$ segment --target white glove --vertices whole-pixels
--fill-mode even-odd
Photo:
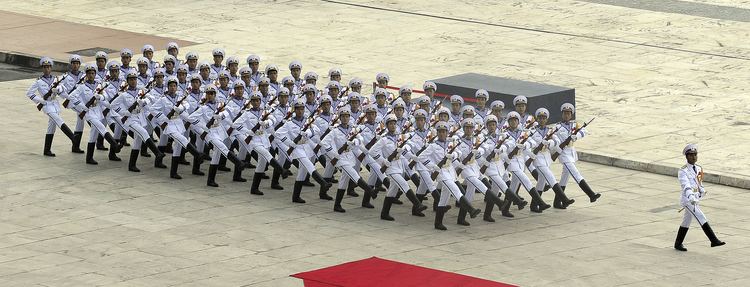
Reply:
[[[410,161],[418,162],[418,160],[419,160],[417,156],[412,154],[410,158],[412,160]]]
[[[453,154],[450,153],[446,153],[445,157],[449,160],[453,160],[454,157]]]
[[[574,142],[577,141],[578,137],[576,134],[574,134],[570,136],[572,141]]]
[[[399,147],[397,148],[396,149],[396,154],[402,154],[404,150],[403,148]]]
[[[436,165],[435,165],[431,167],[431,170],[432,172],[436,172],[440,171],[440,167]]]
[[[264,128],[268,128],[270,125],[268,121],[262,121],[261,123],[261,127]]]
[[[350,147],[354,147],[355,145],[356,144],[352,141],[347,141],[347,145]]]
[[[389,167],[391,166],[391,162],[387,161],[384,161],[383,164],[385,167]]]
[[[691,199],[690,202],[691,205],[696,205],[697,201],[693,199]]]
[[[551,147],[555,145],[555,142],[552,140],[548,140],[544,142],[547,147]]]
[[[53,93],[59,95],[63,93],[63,87],[61,86],[56,87],[53,91]]]
[[[186,109],[182,106],[178,106],[173,110],[175,110],[175,114],[180,114]]]

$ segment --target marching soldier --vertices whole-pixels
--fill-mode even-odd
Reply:
[[[459,126],[461,125],[461,121],[463,118],[462,112],[461,112],[463,107],[464,101],[462,97],[458,95],[452,95],[450,98],[450,105],[451,103],[450,112],[450,120],[453,126]]]
[[[169,42],[167,45],[167,53],[174,58],[175,62],[174,63],[175,66],[183,64],[182,62],[178,61],[179,57],[179,46],[177,43],[173,42]]]
[[[227,68],[226,68],[229,73],[229,75],[230,83],[234,83],[240,81],[240,78],[238,74],[237,75],[239,68],[239,60],[238,58],[234,56],[229,56],[226,62],[227,64]]]
[[[368,186],[373,190],[372,197],[363,196],[362,207],[369,208],[375,208],[370,202],[370,200],[376,197],[378,191],[382,189],[381,185],[386,181],[386,176],[381,170],[381,166],[369,153],[371,147],[377,142],[380,137],[382,123],[377,121],[377,112],[374,104],[370,104],[365,109],[365,121],[359,126],[360,134],[363,144],[359,145],[358,159],[362,157],[362,163],[369,167],[370,171],[370,175],[367,181]]]
[[[414,111],[415,111],[415,106],[413,102],[412,104],[412,89],[409,85],[404,85],[399,88],[399,94],[402,101],[403,99],[404,103],[405,112],[407,116],[411,116]]]
[[[98,51],[95,55],[96,71],[96,81],[101,83],[105,82],[105,78],[106,79],[108,74],[107,65],[108,58],[107,53],[106,53],[102,51]]]
[[[128,165],[128,170],[132,172],[140,172],[136,165],[142,144],[145,143],[145,148],[151,149],[159,160],[165,156],[159,151],[150,136],[150,133],[143,127],[147,125],[147,120],[144,114],[144,107],[148,104],[149,100],[139,94],[140,89],[138,87],[137,74],[131,70],[126,76],[127,88],[123,91],[111,102],[110,107],[114,112],[122,116],[122,119],[127,118],[123,123],[126,130],[125,132],[129,131],[133,132],[134,138]]]
[[[120,53],[121,59],[122,64],[120,68],[120,74],[124,77],[131,71],[136,71],[136,68],[130,66],[130,61],[131,63],[133,53],[132,50],[131,50],[127,48],[123,48]]]
[[[503,143],[507,138],[507,136],[501,138],[502,130],[498,128],[498,119],[493,115],[488,115],[485,121],[485,126],[486,132],[484,135],[487,140],[484,144],[484,154],[481,154],[478,160],[481,164],[480,173],[486,175],[489,181],[489,192],[498,195],[503,192],[505,198],[499,208],[503,217],[511,218],[515,216],[508,211],[513,202],[519,207],[519,210],[524,208],[527,203],[519,198],[514,192],[511,192],[505,178],[507,174],[505,163],[502,159],[502,155],[507,153],[506,147]],[[484,216],[486,221],[492,221],[491,214],[492,208],[491,201],[487,201],[487,208]]]
[[[294,60],[296,61],[292,61],[289,65],[289,69],[291,74],[291,76],[294,80],[295,85],[296,87],[300,88],[306,84],[304,79],[301,78],[302,73],[301,75],[302,64],[298,61]]]
[[[192,51],[187,53],[186,58],[186,64],[188,68],[188,73],[190,74],[199,73],[198,64],[199,57],[197,53]]]
[[[395,115],[388,115],[385,120],[386,126],[388,133],[377,141],[370,151],[370,155],[382,166],[387,166],[386,174],[390,180],[390,185],[387,191],[383,206],[381,212],[381,219],[389,221],[395,220],[390,214],[390,209],[392,205],[396,201],[396,197],[399,191],[403,192],[411,202],[413,204],[412,213],[420,213],[428,207],[422,205],[409,185],[404,178],[407,166],[403,157],[407,151],[403,148],[404,142],[398,138],[401,136],[397,132],[397,119]]]
[[[505,118],[502,113],[505,108],[505,105],[503,101],[499,100],[494,100],[490,105],[490,114],[495,116],[498,121],[497,126],[499,129],[503,129],[507,128],[507,122]]]
[[[704,173],[702,167],[696,164],[698,156],[697,144],[688,144],[683,150],[683,154],[686,158],[687,164],[681,167],[678,173],[678,177],[681,187],[681,191],[680,204],[685,211],[682,223],[680,224],[674,246],[675,250],[684,251],[688,251],[682,244],[694,217],[698,222],[711,243],[711,247],[715,247],[725,245],[725,243],[719,240],[710,226],[706,217],[699,205],[700,200],[706,195],[706,191],[702,183]]]
[[[278,74],[279,68],[274,64],[270,64],[266,66],[265,73],[265,77],[267,77],[269,81],[269,85],[276,90],[277,90],[281,87],[278,85]],[[260,86],[260,80],[261,82],[263,77],[261,77],[258,82]]]
[[[163,60],[164,70],[165,77],[176,77],[177,75],[176,67],[179,66],[176,64],[177,60],[174,56],[170,55],[166,55]]]
[[[536,190],[543,190],[546,185],[550,186],[555,193],[555,197],[553,201],[553,207],[559,209],[566,209],[568,205],[574,203],[575,199],[568,199],[564,192],[558,183],[550,168],[552,161],[549,149],[555,147],[557,142],[554,138],[554,131],[547,126],[547,122],[549,117],[549,111],[545,108],[539,108],[535,113],[535,117],[537,122],[536,131],[531,138],[532,144],[532,148],[540,150],[531,160],[539,176],[539,179],[536,186]]]
[[[562,116],[562,120],[558,125],[558,130],[556,134],[558,141],[564,141],[570,137],[570,144],[563,147],[556,146],[556,150],[559,154],[560,160],[563,166],[562,176],[561,174],[560,184],[563,191],[565,190],[569,176],[574,179],[585,194],[590,198],[590,202],[595,202],[601,195],[592,190],[576,167],[575,163],[578,159],[578,155],[573,145],[579,138],[583,138],[587,132],[585,128],[581,127],[572,119],[575,112],[575,107],[569,103],[565,103],[561,106]]]
[[[157,68],[159,68],[159,64],[155,61],[153,61],[153,56],[154,50],[155,50],[153,46],[149,44],[147,44],[142,47],[141,52],[142,52],[142,56],[148,59],[149,65],[149,72],[152,73]]]
[[[506,138],[505,143],[508,154],[504,156],[504,160],[509,163],[507,169],[512,176],[511,185],[511,192],[518,190],[519,186],[523,186],[532,197],[531,207],[530,208],[532,212],[540,213],[551,206],[545,203],[534,186],[524,172],[525,168],[525,155],[531,154],[529,150],[532,144],[528,139],[528,134],[519,126],[520,116],[517,112],[510,112],[508,116],[509,129],[506,132]]]
[[[69,57],[70,70],[62,83],[64,91],[60,96],[64,98],[63,107],[68,108],[75,111],[74,106],[69,103],[76,99],[71,99],[69,95],[76,89],[79,84],[82,84],[85,79],[85,72],[80,72],[81,63],[81,59],[80,55],[74,54]],[[79,117],[77,117],[74,132],[73,144],[71,150],[74,153],[84,153],[84,151],[80,149],[80,144],[82,137],[85,121]]]
[[[435,108],[435,106],[442,101],[435,99],[435,94],[437,90],[436,84],[435,83],[430,81],[426,81],[423,85],[423,92],[424,90],[426,96],[430,101],[430,110],[436,109]]]
[[[436,205],[439,199],[439,194],[436,189],[435,183],[431,178],[429,169],[418,159],[419,152],[425,149],[431,138],[436,135],[429,136],[432,132],[427,124],[427,111],[419,109],[414,112],[415,124],[414,129],[409,137],[408,146],[409,144],[409,158],[414,163],[409,165],[415,167],[414,169],[420,180],[411,180],[416,183],[419,182],[417,185],[416,196],[420,201],[424,201],[428,193],[430,193],[435,201]],[[424,216],[421,212],[418,216]]]
[[[353,92],[359,93],[361,96],[362,94],[361,90],[362,86],[362,80],[358,78],[354,78],[349,81],[349,83],[350,91]]]
[[[386,89],[380,88],[376,88],[374,93],[375,103],[375,107],[378,115],[377,120],[378,122],[382,122],[385,118],[391,111],[391,107],[389,107],[386,101],[387,93]]]
[[[214,63],[210,66],[211,72],[211,76],[214,78],[218,78],[218,77],[221,72],[226,70],[226,67],[222,64],[225,54],[224,50],[220,48],[215,48],[212,52],[213,59]]]
[[[257,82],[255,82],[252,78],[252,73],[250,68],[246,67],[242,67],[239,71],[240,76],[240,80],[244,85],[244,91],[243,98],[248,99],[249,99],[253,92],[257,90]]]
[[[298,174],[295,183],[292,197],[292,201],[296,203],[306,203],[300,196],[303,183],[309,175],[320,185],[320,195],[325,194],[331,185],[317,172],[314,165],[311,160],[315,157],[312,145],[314,144],[313,140],[321,132],[314,123],[314,118],[305,116],[305,104],[304,100],[298,100],[294,105],[294,116],[275,132],[281,143],[280,148],[287,151],[292,150],[288,153],[291,160],[297,160],[298,164]]]
[[[39,61],[43,75],[36,80],[29,88],[25,95],[36,104],[38,109],[44,112],[49,117],[43,153],[46,156],[54,157],[56,155],[51,151],[51,147],[55,131],[58,126],[74,145],[75,143],[75,135],[64,122],[60,115],[61,107],[56,97],[63,94],[65,90],[61,84],[63,79],[56,79],[51,74],[53,62],[49,57],[44,57]]]
[[[252,54],[247,57],[247,60],[248,66],[251,70],[251,79],[257,84],[264,75],[264,74],[259,71],[260,59],[261,58],[256,55]]]
[[[149,71],[149,63],[148,59],[144,57],[140,57],[137,61],[137,79],[139,88],[146,88],[152,80],[152,72]]]
[[[486,108],[486,104],[489,97],[489,95],[487,91],[483,89],[480,89],[475,92],[475,97],[477,100],[475,111],[475,113],[478,118],[477,120],[481,119],[480,123],[481,122],[484,122],[487,116],[490,115],[490,111]]]
[[[218,75],[214,76],[216,77],[211,77],[213,76],[211,72],[211,65],[207,62],[201,62],[199,65],[199,73],[202,79],[202,86],[206,86],[210,84],[213,84],[215,80],[217,80]]]
[[[336,67],[329,69],[328,76],[329,74],[329,78],[331,81],[335,81],[341,83],[341,79],[342,73],[341,69],[337,67]]]
[[[343,213],[345,210],[341,205],[342,200],[349,185],[356,184],[364,190],[364,197],[372,197],[373,191],[361,177],[355,167],[357,160],[353,151],[358,145],[362,144],[363,139],[359,135],[359,130],[353,129],[350,123],[350,111],[348,107],[344,107],[338,110],[339,120],[340,124],[332,130],[326,137],[322,139],[321,144],[327,156],[332,161],[328,164],[339,169],[342,173],[339,183],[334,205],[334,211]]]
[[[275,125],[269,130],[269,133],[274,133],[278,127],[279,128],[290,118],[293,113],[292,107],[289,103],[290,95],[290,90],[285,87],[281,87],[278,93],[278,104],[273,107],[273,116]],[[291,165],[291,161],[285,151],[283,151],[279,142],[275,137],[272,141],[269,135],[269,140],[271,141],[272,147],[279,159],[278,161],[284,169],[282,170],[274,169],[272,176],[271,188],[277,190],[281,190],[285,189],[279,184],[279,179],[283,174],[285,179],[288,174],[288,169]]]

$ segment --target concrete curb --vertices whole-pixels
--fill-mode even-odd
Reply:
[[[648,172],[676,177],[679,169],[678,167],[664,165],[617,158],[609,156],[586,152],[582,152],[578,151],[579,160],[599,164],[635,170]],[[750,189],[750,179],[712,173],[705,173],[704,180],[706,182],[724,185],[739,188]]]
[[[23,53],[4,51],[0,51],[0,62],[13,65],[31,68],[39,68],[39,63],[40,57],[38,56],[23,54]],[[67,61],[63,61],[54,59],[54,63],[52,69],[53,71],[60,72],[67,72],[69,69],[69,64]]]

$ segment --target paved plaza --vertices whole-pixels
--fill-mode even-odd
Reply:
[[[489,224],[476,217],[469,228],[455,225],[457,208],[447,212],[445,233],[432,229],[432,211],[424,218],[410,217],[408,205],[393,207],[394,223],[378,219],[382,196],[375,203],[377,210],[358,208],[359,199],[345,198],[346,214],[332,213],[332,202],[318,200],[314,189],[304,189],[305,206],[290,203],[293,178],[284,181],[285,191],[271,191],[263,181],[264,197],[249,195],[250,183],[231,183],[231,173],[219,173],[217,190],[205,188],[205,177],[192,176],[186,167],[181,168],[184,180],[169,180],[168,170],[153,170],[148,159],[140,159],[141,174],[128,173],[126,162],[108,162],[103,152],[97,152],[98,167],[84,164],[84,156],[70,153],[70,144],[58,130],[53,147],[56,159],[41,156],[47,119],[23,96],[32,79],[0,82],[2,134],[0,150],[0,286],[302,286],[302,282],[287,275],[374,256],[522,286],[750,286],[750,214],[744,204],[750,199],[748,190],[707,183],[708,197],[702,204],[715,231],[728,245],[713,248],[695,223],[686,238],[687,253],[678,253],[671,247],[682,215],[677,213],[679,185],[675,177],[582,162],[578,165],[589,183],[603,198],[591,205],[577,186],[570,185],[566,192],[578,201],[567,210],[549,210],[540,215],[514,210],[516,218]],[[682,167],[682,148],[690,141],[700,145],[699,163],[710,173],[750,181],[748,146],[750,124],[749,107],[750,42],[746,41],[750,23],[743,20],[750,4],[724,0],[675,1],[685,9],[637,9],[618,1],[533,0],[529,1],[250,1],[238,2],[192,1],[176,6],[154,2],[46,1],[3,1],[0,12],[34,17],[39,35],[27,35],[21,22],[1,21],[2,51],[35,55],[43,52],[65,62],[66,52],[89,47],[122,48],[122,40],[106,41],[107,37],[133,39],[129,47],[135,50],[150,40],[158,49],[155,59],[161,59],[168,38],[185,43],[179,55],[196,50],[205,61],[216,46],[243,59],[252,52],[261,56],[261,66],[275,62],[286,76],[288,62],[300,59],[304,69],[324,76],[330,67],[341,67],[345,81],[357,76],[369,83],[377,72],[388,72],[393,86],[410,83],[420,88],[422,81],[471,72],[575,88],[578,119],[598,118],[589,129],[591,134],[575,146],[580,151],[634,162]],[[97,43],[82,47],[73,31],[100,31],[86,37]],[[62,113],[68,123],[74,122],[74,115],[67,110]],[[732,12],[726,18],[705,8]],[[73,30],[54,29],[63,20]],[[46,39],[65,45],[44,45]],[[559,175],[559,163],[552,168]]]

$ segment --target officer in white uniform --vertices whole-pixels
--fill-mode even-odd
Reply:
[[[509,129],[505,132],[507,138],[504,144],[508,153],[503,155],[508,164],[507,170],[512,175],[511,186],[511,191],[513,192],[519,189],[519,185],[523,186],[532,197],[531,207],[530,208],[532,212],[540,213],[552,206],[545,203],[534,186],[524,172],[526,156],[533,156],[530,151],[530,148],[533,144],[531,139],[523,140],[529,136],[527,131],[523,130],[519,124],[520,120],[520,115],[515,111],[508,114]],[[518,147],[517,154],[512,154],[517,146]]]
[[[74,107],[69,103],[72,101],[69,96],[77,87],[78,85],[82,84],[85,78],[85,72],[80,72],[81,64],[81,59],[80,55],[74,54],[69,57],[70,69],[66,74],[67,75],[61,85],[64,85],[64,91],[60,96],[64,98],[63,107],[71,109],[75,112]],[[80,149],[80,144],[82,137],[85,121],[78,116],[76,119],[76,125],[73,131],[74,131],[73,146],[72,144],[71,152],[76,153],[84,153],[84,151]]]
[[[701,166],[697,165],[698,151],[697,145],[693,144],[688,144],[683,150],[683,154],[686,158],[687,164],[681,167],[678,172],[678,177],[681,187],[680,205],[684,208],[683,220],[679,227],[674,246],[675,250],[684,251],[688,251],[682,244],[694,217],[698,222],[711,243],[711,247],[723,246],[726,243],[719,240],[710,226],[706,217],[700,208],[699,203],[706,195],[706,191],[702,183],[704,174]]]
[[[488,115],[485,120],[485,132],[484,136],[488,140],[483,144],[484,152],[477,160],[481,167],[479,172],[488,177],[489,191],[499,196],[500,192],[504,194],[505,198],[501,205],[497,207],[502,211],[502,216],[510,218],[515,216],[508,211],[512,202],[518,205],[519,209],[523,209],[527,203],[519,198],[515,192],[510,192],[509,187],[504,177],[508,177],[502,155],[507,153],[506,147],[503,143],[506,138],[501,130],[497,128],[498,123],[497,118],[493,115]],[[491,201],[488,201],[484,216],[486,220],[491,222],[491,214],[493,206],[490,205]]]
[[[549,111],[545,108],[539,108],[535,113],[537,124],[535,127],[535,132],[531,139],[532,145],[531,149],[542,148],[535,156],[532,163],[538,173],[538,181],[536,187],[537,191],[543,190],[546,185],[551,186],[555,194],[553,202],[553,207],[559,209],[566,209],[568,205],[572,204],[575,200],[567,198],[564,192],[558,183],[550,168],[552,161],[549,149],[554,147],[559,144],[552,130],[547,124],[549,116]]]
[[[25,95],[36,104],[48,117],[48,125],[46,134],[43,155],[53,157],[56,155],[50,151],[55,131],[58,126],[69,139],[74,143],[75,136],[60,116],[61,108],[56,96],[63,94],[65,89],[61,79],[56,79],[51,74],[53,62],[49,57],[42,57],[39,62],[42,70],[43,75],[36,80],[29,88]]]
[[[215,48],[212,52],[213,59],[214,63],[210,66],[211,72],[211,77],[214,78],[218,78],[218,77],[221,72],[226,70],[226,66],[222,64],[225,54],[224,50],[220,48]]]
[[[159,68],[159,63],[155,61],[153,61],[153,54],[155,50],[153,46],[149,44],[147,44],[142,47],[141,52],[142,52],[142,56],[148,59],[149,65],[149,73],[153,73],[156,68]]]
[[[260,57],[256,55],[252,54],[247,57],[247,60],[248,66],[251,70],[251,79],[256,83],[260,81],[260,78],[264,77],[265,75],[264,73],[259,71],[260,63]]]
[[[563,166],[562,176],[561,174],[560,184],[563,191],[565,190],[569,176],[574,179],[585,194],[590,198],[590,202],[595,202],[601,195],[592,190],[578,170],[575,163],[578,159],[577,153],[574,147],[574,143],[587,134],[586,128],[582,128],[572,119],[575,112],[575,107],[569,103],[565,103],[561,106],[562,116],[562,121],[558,124],[559,128],[556,134],[557,142],[561,143],[570,137],[570,143],[561,149],[558,144],[555,149],[559,154],[559,159]]]

